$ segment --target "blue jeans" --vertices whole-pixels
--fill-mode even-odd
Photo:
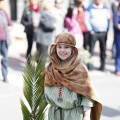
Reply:
[[[0,41],[0,53],[2,57],[1,62],[2,75],[3,77],[7,77],[8,71],[7,66],[8,68],[8,49],[7,42],[5,41]]]
[[[120,72],[120,36],[119,36],[118,37],[117,36],[115,41],[116,47],[116,51],[115,64],[115,70],[116,68],[115,72]]]

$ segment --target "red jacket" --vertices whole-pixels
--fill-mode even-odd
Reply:
[[[88,32],[87,27],[86,27],[84,22],[85,20],[84,21],[85,16],[85,12],[83,8],[81,6],[81,10],[79,10],[77,18],[80,26],[82,30],[83,34],[84,32]]]

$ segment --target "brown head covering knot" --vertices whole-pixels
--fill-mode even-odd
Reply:
[[[94,107],[92,107],[91,112],[91,120],[100,120],[100,116],[102,107],[102,105],[97,94],[91,79],[88,73],[88,71],[85,65],[77,58],[78,54],[78,51],[76,47],[75,48],[76,42],[74,36],[69,33],[61,33],[56,37],[55,44],[51,45],[50,52],[50,62],[45,71],[45,78],[44,85],[49,87],[53,86],[57,86],[61,85],[61,84],[70,89],[70,90],[75,92],[86,97],[95,101],[96,101],[96,103]],[[56,45],[60,44],[59,43],[65,44],[71,46],[73,49],[72,53],[69,58],[67,58],[60,66],[61,62],[60,59],[57,55],[56,50]]]

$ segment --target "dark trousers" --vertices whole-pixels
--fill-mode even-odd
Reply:
[[[101,66],[100,67],[104,68],[105,66],[106,50],[106,39],[107,37],[106,36],[107,32],[97,32],[93,34],[90,34],[90,52],[93,57],[94,53],[94,49],[96,41],[99,40],[100,50],[100,54]]]
[[[0,41],[0,53],[2,58],[1,61],[1,62],[2,76],[5,77],[7,77],[8,71],[8,49],[7,42],[5,41]]]
[[[26,34],[28,47],[27,46],[26,58],[29,56],[31,56],[32,47],[33,45],[33,41],[34,35],[32,34]]]
[[[84,49],[89,50],[90,43],[88,42],[90,41],[89,32],[83,32],[84,41],[83,45]]]

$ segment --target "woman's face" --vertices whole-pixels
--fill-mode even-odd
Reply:
[[[39,2],[38,0],[31,0],[31,4],[37,5]]]
[[[71,55],[72,51],[72,47],[69,46],[61,43],[57,45],[56,48],[57,53],[58,57],[62,60],[65,60]]]
[[[4,7],[4,1],[0,1],[0,9],[1,11]]]

